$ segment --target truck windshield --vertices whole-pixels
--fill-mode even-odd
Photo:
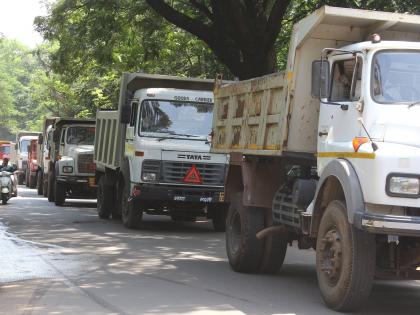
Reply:
[[[195,137],[206,138],[211,131],[212,125],[212,118],[213,104],[207,103],[200,103],[176,101],[158,100],[143,100],[141,108],[139,131],[144,135],[160,137],[167,137],[165,134],[172,136],[187,137]]]
[[[30,140],[22,140],[20,143],[20,152],[23,154],[27,154],[28,152],[28,145],[30,144]]]
[[[94,143],[95,129],[96,128],[92,127],[76,126],[78,127],[71,127],[67,128],[67,143],[76,145],[80,144],[89,145],[93,145]]]
[[[3,154],[10,154],[10,146],[0,146],[0,153]]]
[[[405,104],[420,101],[420,51],[383,51],[376,53],[373,60],[372,79],[372,97],[377,103],[390,104],[400,103]]]

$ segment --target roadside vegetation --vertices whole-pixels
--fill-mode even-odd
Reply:
[[[121,72],[142,72],[183,76],[215,78],[217,74],[223,74],[224,78],[234,78],[245,79],[277,71],[285,67],[289,40],[293,23],[323,5],[401,12],[420,13],[420,3],[416,0],[397,1],[391,0],[229,0],[224,1],[206,0],[95,0],[59,0],[51,4],[48,16],[35,18],[35,28],[43,35],[45,42],[32,50],[16,41],[0,37],[0,128],[0,138],[13,139],[12,135],[18,130],[39,130],[42,118],[46,115],[66,117],[92,117],[98,108],[114,108],[116,103]]]

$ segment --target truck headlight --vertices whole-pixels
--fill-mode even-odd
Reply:
[[[409,197],[419,197],[420,191],[420,177],[415,175],[393,174],[388,175],[387,191],[388,195],[392,196]]]
[[[71,166],[63,166],[62,169],[63,173],[73,173],[73,167]]]
[[[142,180],[146,182],[155,181],[156,181],[157,177],[157,174],[155,173],[143,173],[142,176]]]

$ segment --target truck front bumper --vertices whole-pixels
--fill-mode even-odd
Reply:
[[[195,203],[199,204],[222,203],[225,201],[224,196],[224,189],[222,188],[182,186],[143,184],[134,184],[132,199],[136,201],[159,201],[166,204],[181,203]]]
[[[365,213],[361,215],[361,228],[366,231],[378,234],[384,234],[402,236],[407,236],[420,237],[420,217],[412,216],[403,216],[387,215],[371,214]]]
[[[96,183],[95,176],[93,175],[91,176],[59,176],[56,178],[57,182],[71,184],[81,184],[81,185],[85,184],[89,186],[90,187],[96,187]]]

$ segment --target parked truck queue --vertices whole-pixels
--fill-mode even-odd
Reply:
[[[211,218],[215,231],[226,231],[226,250],[229,263],[234,271],[245,273],[275,273],[281,268],[289,245],[296,244],[301,249],[313,249],[316,253],[316,271],[321,295],[327,307],[339,311],[350,311],[359,307],[368,299],[374,279],[420,279],[420,144],[418,138],[420,127],[420,91],[416,87],[420,81],[420,16],[324,6],[294,25],[290,46],[286,71],[244,81],[230,82],[125,72],[121,79],[119,102],[115,110],[98,110],[95,119],[45,118],[42,133],[19,133],[16,138],[17,175],[21,184],[26,171],[26,183],[60,207],[69,198],[97,198],[97,212],[100,219],[120,219],[125,227],[132,229],[144,226],[143,213],[170,216],[172,220],[193,222],[199,217]]]

